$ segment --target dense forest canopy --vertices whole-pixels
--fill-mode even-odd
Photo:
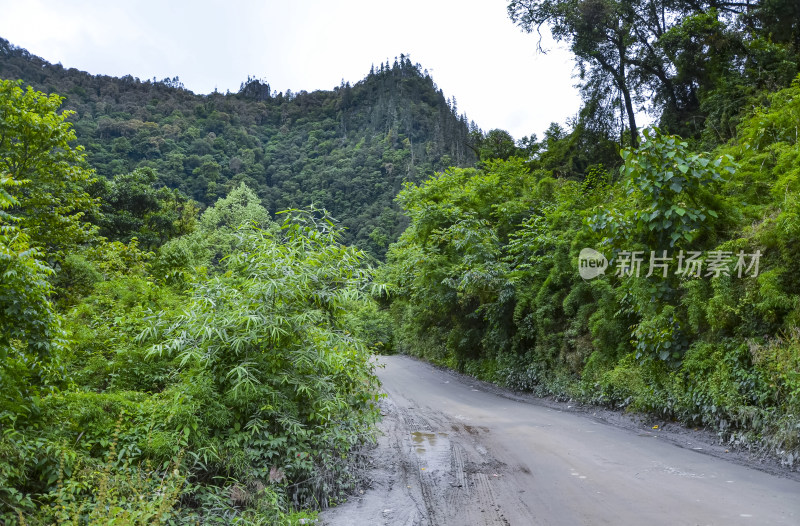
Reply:
[[[128,524],[300,524],[359,485],[359,448],[373,440],[380,396],[370,352],[403,351],[518,390],[632,410],[715,429],[723,442],[773,457],[795,470],[800,452],[800,68],[800,9],[794,0],[731,1],[653,0],[511,0],[508,16],[527,33],[546,27],[574,53],[583,102],[566,124],[553,123],[539,139],[477,129],[407,55],[373,68],[364,80],[325,91],[276,94],[265,80],[248,78],[237,93],[194,95],[175,78],[156,81],[95,76],[46,62],[0,39],[0,522],[7,524],[107,524],[111,517]],[[643,107],[655,116],[659,126],[640,130],[634,114]],[[601,266],[581,273],[587,252]]]
[[[468,167],[476,158],[468,143],[470,126],[453,99],[446,98],[427,72],[404,55],[371,69],[366,78],[354,84],[345,82],[330,91],[276,93],[265,80],[248,77],[237,94],[196,95],[183,88],[178,79],[146,80],[98,76],[48,63],[0,38],[0,78],[21,79],[38,90],[64,95],[63,109],[75,112],[69,117],[76,134],[98,176],[107,181],[140,168],[153,169],[158,184],[175,190],[207,207],[243,182],[256,191],[271,214],[287,208],[313,205],[327,210],[346,228],[345,239],[380,257],[406,224],[392,201],[404,181],[416,182],[451,165]],[[104,188],[95,189],[100,197],[106,197]]]

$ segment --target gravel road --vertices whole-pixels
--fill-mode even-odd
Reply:
[[[362,525],[434,526],[509,525],[800,525],[800,481],[794,473],[769,473],[724,458],[725,448],[701,441],[701,435],[679,434],[678,438],[662,429],[613,425],[589,414],[559,409],[558,405],[532,403],[470,379],[401,355],[378,358],[383,367],[377,371],[388,397],[382,401],[384,414],[378,446],[371,451],[371,487],[347,502],[320,515],[320,522],[325,526]]]

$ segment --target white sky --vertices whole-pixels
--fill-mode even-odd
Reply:
[[[276,91],[331,89],[343,80],[354,83],[365,77],[371,66],[405,53],[428,70],[447,97],[456,96],[459,109],[486,131],[497,127],[508,131],[517,139],[535,132],[539,138],[552,121],[563,123],[579,110],[579,97],[574,85],[571,54],[549,42],[546,56],[536,51],[538,35],[522,33],[506,16],[506,0],[283,0],[279,1],[209,0],[0,0],[0,36],[51,62],[97,74],[120,76],[128,74],[144,79],[179,76],[184,85],[196,93],[236,91],[249,74],[267,80]]]

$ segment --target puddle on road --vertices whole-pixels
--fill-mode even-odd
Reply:
[[[415,431],[411,433],[411,438],[415,452],[419,457],[423,457],[428,463],[439,464],[443,459],[439,457],[447,457],[449,454],[449,443],[448,434],[443,432],[436,433]]]
[[[421,432],[417,431],[411,433],[412,441],[416,444],[420,445],[427,442],[431,447],[436,446],[437,441],[437,437],[447,437],[447,433],[439,432],[440,433]]]

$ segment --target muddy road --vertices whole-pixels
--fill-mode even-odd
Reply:
[[[383,419],[378,447],[371,451],[371,488],[319,516],[325,526],[353,525],[432,526],[513,525],[800,525],[800,481],[734,463],[709,453],[715,447],[690,435],[671,440],[667,433],[647,427],[629,430],[586,415],[510,398],[498,390],[407,357],[391,356],[378,358],[385,365],[378,373],[388,396],[383,402]]]

